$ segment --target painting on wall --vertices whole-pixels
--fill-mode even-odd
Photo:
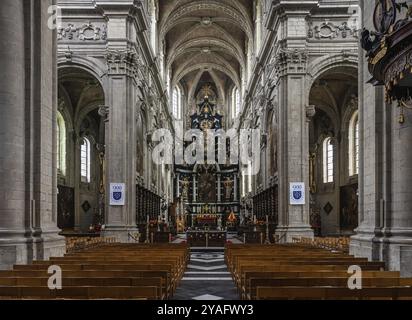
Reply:
[[[69,187],[62,186],[58,186],[58,228],[65,230],[70,229],[74,229],[75,220],[74,203],[74,189]]]
[[[353,232],[358,226],[358,184],[354,184],[342,187],[341,186],[340,199],[341,204],[340,221],[340,227],[342,232]]]
[[[217,201],[216,192],[216,179],[214,175],[210,173],[206,173],[199,176],[199,189],[198,187],[199,192],[198,197],[199,195],[199,201],[205,203],[214,203]]]

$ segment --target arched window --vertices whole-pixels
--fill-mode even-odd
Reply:
[[[353,115],[350,121],[349,126],[349,175],[352,176],[357,175],[359,172],[359,120],[358,111],[356,111]]]
[[[81,178],[82,182],[86,183],[90,183],[91,179],[90,180],[91,176],[90,174],[91,170],[91,144],[89,139],[87,138],[83,138],[81,146]]]
[[[232,92],[232,117],[235,118],[239,115],[240,111],[241,103],[240,99],[240,95],[239,91],[237,87],[235,87]]]
[[[174,117],[179,120],[181,119],[182,111],[182,99],[181,92],[179,87],[175,87],[174,91],[173,89],[172,106],[172,112]]]
[[[334,181],[334,150],[331,137],[329,137],[324,140],[323,145],[323,177],[324,183],[330,183]]]
[[[255,21],[255,33],[256,31],[255,38],[256,50],[256,54],[260,54],[259,53],[261,47],[262,29],[262,5],[260,0],[259,0],[257,1],[256,2],[256,6],[255,10],[256,10],[255,16],[256,14]]]
[[[248,191],[250,194],[253,190],[252,180],[252,161],[249,161],[248,164]]]
[[[157,41],[156,37],[157,29],[157,4],[155,0],[151,0],[150,4],[150,8],[151,14],[150,12],[151,18],[151,28],[150,33],[152,49],[156,57],[157,53]]]
[[[58,173],[62,175],[66,175],[66,127],[64,119],[60,112],[58,112],[57,115],[57,165]]]
[[[241,181],[242,187],[242,197],[245,197],[246,195],[246,178],[244,173],[242,173]]]

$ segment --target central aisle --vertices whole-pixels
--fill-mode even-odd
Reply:
[[[172,300],[239,300],[239,295],[237,294],[237,290],[225,263],[223,250],[220,252],[192,252],[191,259],[186,272]]]

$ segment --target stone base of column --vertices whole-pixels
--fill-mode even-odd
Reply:
[[[23,238],[3,239],[0,240],[0,270],[8,270],[12,269],[14,264],[26,264],[31,262],[33,253],[31,239]]]
[[[140,231],[137,227],[127,226],[121,226],[123,227],[115,226],[106,226],[105,230],[100,234],[104,237],[111,237],[116,238],[118,242],[123,243],[136,243],[136,242],[133,238],[134,234]]]
[[[275,233],[275,237],[279,239],[279,243],[292,243],[294,238],[309,238],[313,239],[314,237],[314,232],[312,228],[309,226],[303,225],[301,226],[280,226],[276,228]]]
[[[11,270],[15,264],[30,264],[34,260],[46,260],[52,257],[56,257],[63,256],[66,251],[66,247],[65,238],[61,236],[60,237],[56,231],[44,233],[39,236],[24,236],[22,231],[19,235],[13,234],[3,235],[0,241],[0,270]]]
[[[373,230],[362,230],[358,229],[356,235],[352,236],[350,241],[349,252],[353,256],[358,257],[368,258],[369,261],[379,261],[382,259],[381,254],[382,250],[381,249],[381,245],[378,239],[377,239]]]
[[[368,233],[364,231],[359,231],[356,235],[351,238],[350,249],[350,254],[352,254],[356,257],[362,257],[367,258],[371,261],[384,261],[386,265],[386,269],[392,271],[400,271],[402,277],[412,277],[412,236],[376,236],[370,232]]]
[[[47,232],[43,231],[41,235],[41,246],[40,244],[41,252],[39,255],[39,259],[44,260],[50,259],[52,257],[59,257],[63,256],[66,252],[66,241],[65,237],[59,235],[60,230],[54,230],[47,231]]]

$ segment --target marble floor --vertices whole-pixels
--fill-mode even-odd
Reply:
[[[204,251],[192,252],[191,259],[186,272],[172,300],[238,300],[239,298],[235,285],[225,263],[223,249],[215,252],[209,251]]]

